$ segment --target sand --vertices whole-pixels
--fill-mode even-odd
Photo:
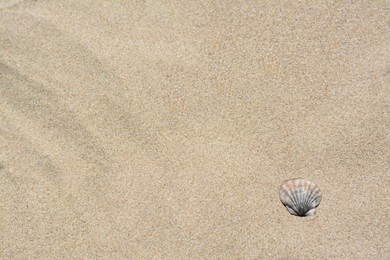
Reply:
[[[390,259],[389,171],[390,167],[390,33],[388,1],[327,2],[282,1],[121,1],[24,1],[0,0],[0,259],[359,259]],[[283,180],[297,177],[312,179],[322,188],[323,198],[315,217],[301,218],[290,215],[280,202],[278,192]]]

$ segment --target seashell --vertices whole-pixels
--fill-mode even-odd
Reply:
[[[285,181],[281,186],[280,191],[280,198],[281,202],[285,205],[290,214],[302,217],[307,216],[312,216],[316,214],[316,208],[320,203],[322,195],[320,190],[314,182],[300,178]]]

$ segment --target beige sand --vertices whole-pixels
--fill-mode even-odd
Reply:
[[[390,259],[389,161],[390,34],[388,1],[358,1],[351,3],[308,4],[304,1],[219,1],[192,1],[188,3],[149,1],[70,1],[0,1],[0,259],[33,259],[126,259],[330,259]],[[291,217],[279,201],[278,190],[282,180],[300,176],[314,180],[323,189],[323,200],[314,218]]]

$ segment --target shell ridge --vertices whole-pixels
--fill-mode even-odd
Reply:
[[[302,179],[298,179],[296,187],[296,193],[295,191],[297,198],[297,204],[295,205],[297,213],[300,215],[304,214],[306,210],[306,206],[307,205],[303,204],[303,183],[304,183]]]
[[[320,200],[321,193],[319,189],[318,188],[314,191],[316,192],[313,192],[311,197],[310,204],[316,207],[319,204]]]
[[[309,207],[311,198],[311,194],[310,192],[306,192],[306,198],[305,202],[308,206],[310,209],[310,205]],[[312,184],[310,181],[307,181],[307,190],[310,191],[310,188]]]
[[[298,210],[296,204],[297,206],[298,200],[298,199],[295,192],[292,190],[290,190],[289,193],[290,195],[291,203],[289,203],[289,207],[296,213],[297,216],[298,214]]]
[[[288,204],[292,211],[293,210],[295,213],[295,215],[299,215],[298,213],[297,206],[298,200],[296,192],[296,186],[294,182],[295,181],[289,181],[287,184],[287,191],[289,195],[291,202],[289,203]]]
[[[293,210],[298,214],[299,214],[298,210],[299,210],[297,206],[299,202],[299,198],[296,189],[295,191],[291,191],[293,195],[294,199],[292,205]]]
[[[306,206],[306,208],[309,208],[310,211],[310,205],[309,207],[310,203],[309,205],[310,196],[310,192],[306,192],[305,197],[304,203]]]
[[[303,183],[300,179],[298,182],[298,204],[299,202],[298,206],[298,210],[300,211],[302,206],[302,189]]]
[[[315,190],[312,190],[307,192],[308,196],[307,204],[310,205],[312,202],[314,198],[315,200],[315,197],[313,191]]]
[[[314,195],[312,194],[309,196],[308,205],[313,206],[315,205],[315,199],[316,199]]]

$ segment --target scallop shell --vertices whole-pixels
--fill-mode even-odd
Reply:
[[[302,217],[307,216],[312,216],[316,214],[316,208],[320,203],[322,195],[320,190],[316,184],[312,181],[300,178],[285,181],[281,186],[280,191],[280,198],[281,202],[285,205],[290,214]]]

